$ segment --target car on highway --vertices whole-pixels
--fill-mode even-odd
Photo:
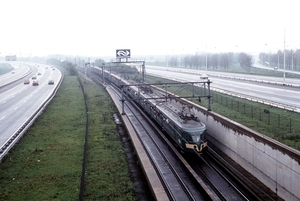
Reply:
[[[200,77],[200,79],[208,79],[208,75],[206,74],[201,74]]]
[[[30,84],[30,80],[29,79],[25,79],[24,82],[24,84]]]
[[[37,75],[41,75],[41,73],[39,71]]]
[[[53,85],[54,84],[54,80],[49,80],[48,83],[48,85]]]
[[[35,80],[37,77],[36,76],[32,76],[32,80]]]
[[[38,86],[39,84],[38,80],[34,80],[32,84],[34,86]]]

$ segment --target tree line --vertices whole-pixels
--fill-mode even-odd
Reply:
[[[237,63],[243,68],[248,69],[253,65],[254,61],[253,56],[243,52],[239,53],[227,52],[229,53],[205,53],[199,54],[199,53],[181,56],[170,56],[168,59],[168,66],[177,67],[181,66],[184,67],[199,69],[208,66],[206,67],[212,70],[222,70],[227,71],[230,66]]]
[[[298,49],[296,50],[284,50],[286,51],[279,50],[275,53],[269,53],[261,52],[259,55],[260,62],[264,65],[273,67],[284,68],[284,63],[287,70],[291,70],[300,71],[300,50]]]

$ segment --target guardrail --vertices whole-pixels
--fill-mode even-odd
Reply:
[[[272,106],[283,109],[291,111],[300,113],[300,108],[299,108],[292,106],[280,103],[273,101],[263,99],[256,97],[243,94],[235,92],[227,91],[229,90],[220,89],[215,87],[211,87],[211,90],[215,91],[232,96],[249,100],[255,102],[261,103]]]
[[[290,83],[284,82],[280,82],[265,80],[254,79],[246,78],[237,77],[222,75],[209,74],[205,73],[209,76],[212,77],[226,78],[229,79],[233,79],[247,81],[263,83],[268,84],[279,85],[291,87],[300,88],[300,84]],[[168,69],[168,71],[180,72],[190,74],[200,75],[203,73],[201,72],[194,72],[183,70],[178,70],[176,69],[172,70]]]
[[[30,67],[30,71],[29,71],[24,74],[13,80],[8,82],[9,83],[5,83],[1,85],[0,84],[0,88],[4,87],[13,83],[22,79],[24,79],[24,77],[28,76],[31,72],[32,74],[32,70]],[[25,63],[24,65],[26,65]]]
[[[255,79],[243,78],[229,76],[215,75],[208,75],[214,77],[227,78],[231,79],[247,81],[263,83],[268,84],[279,85],[291,87],[300,88],[300,84],[288,83],[284,82],[280,82],[264,80]]]
[[[36,119],[43,111],[51,101],[55,95],[61,84],[64,77],[64,75],[62,72],[62,76],[55,89],[52,93],[43,104],[41,104],[39,108],[36,110],[34,114],[32,114],[30,118],[28,118],[26,122],[20,127],[19,128],[0,148],[0,164],[5,156],[10,150],[23,136],[27,130],[33,124]]]
[[[213,91],[219,92],[225,94],[245,99],[256,102],[261,103],[268,105],[295,112],[300,113],[300,108],[295,107],[290,105],[284,104],[277,102],[264,99],[253,96],[242,94],[243,93],[232,92],[228,90],[221,89],[214,87],[211,86],[210,89]],[[164,76],[165,75],[157,75],[149,73],[148,74],[148,75],[152,75],[158,77],[160,77],[166,79],[171,79],[178,82],[182,82],[184,80],[181,80]],[[197,73],[190,73],[193,74],[199,74]],[[231,78],[227,76],[226,78]],[[296,87],[300,87],[300,84],[299,86]],[[198,86],[200,85],[195,85]],[[221,77],[220,75],[219,77]]]

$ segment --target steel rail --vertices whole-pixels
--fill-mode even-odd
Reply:
[[[171,164],[171,163],[166,156],[163,151],[159,146],[155,139],[152,137],[143,124],[139,119],[140,118],[136,118],[136,119],[144,129],[147,134],[153,143],[165,162],[168,166],[172,172],[174,176],[177,180],[180,185],[187,196],[189,200],[195,200],[192,194],[184,183],[175,169]],[[143,144],[144,147],[147,152],[147,154],[155,167],[155,168],[161,179],[162,179],[167,191],[168,191],[172,200],[176,200],[176,198],[172,192],[172,189],[170,189],[169,185],[164,176],[164,173],[160,172],[158,165],[153,158],[153,155],[149,153],[149,151],[140,136],[138,134],[138,136]],[[134,112],[126,102],[125,104],[126,104],[128,109],[132,111],[132,114],[136,117],[137,117]],[[131,102],[137,110],[138,109],[142,114],[142,112],[135,103]],[[118,89],[118,94],[120,93]],[[121,98],[121,95],[118,96]]]
[[[231,175],[253,195],[258,200],[265,200],[265,199],[274,201],[274,199],[266,193],[259,187],[257,186],[241,173],[237,170],[230,164],[227,162],[212,149],[209,146],[207,153],[208,157],[209,156],[216,162],[220,165]],[[222,177],[224,176],[224,178],[225,178],[224,174]]]

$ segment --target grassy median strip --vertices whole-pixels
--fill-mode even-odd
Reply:
[[[83,95],[76,76],[66,76],[58,92],[53,100],[46,110],[38,119],[20,142],[11,152],[0,166],[0,200],[52,200],[78,200],[81,173],[86,117]],[[88,98],[90,121],[90,129],[87,166],[86,173],[85,200],[133,200],[132,196],[133,186],[130,180],[125,154],[122,148],[122,144],[118,137],[116,126],[112,119],[112,115],[116,110],[112,102],[108,96],[104,88],[98,87],[85,81],[85,91]]]
[[[85,200],[113,200],[117,201],[126,200],[134,200],[134,189],[130,177],[126,158],[122,143],[117,132],[116,125],[112,117],[114,113],[118,113],[116,108],[113,102],[107,93],[104,87],[96,86],[90,82],[86,81],[83,81],[83,85],[86,93],[89,110],[89,128],[88,149],[87,166],[86,168]]]

